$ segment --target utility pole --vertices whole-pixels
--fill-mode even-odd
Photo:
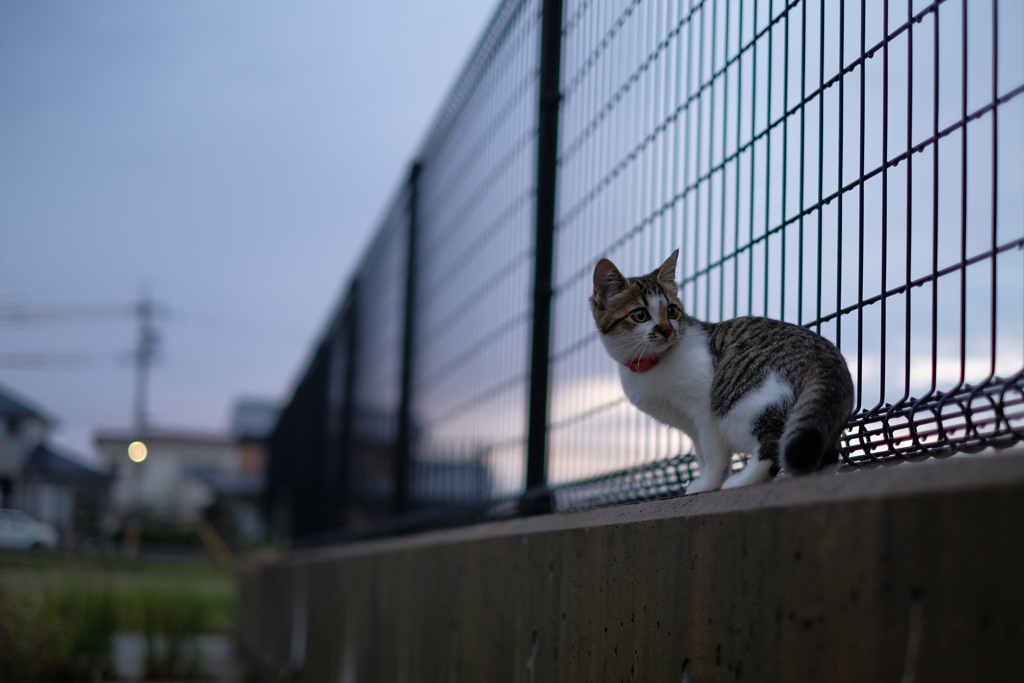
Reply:
[[[135,308],[135,315],[138,322],[139,330],[136,348],[134,352],[134,360],[136,373],[134,406],[135,424],[135,431],[140,436],[144,434],[147,428],[147,401],[149,370],[155,359],[159,338],[153,325],[154,311],[154,305],[148,294],[144,293]]]

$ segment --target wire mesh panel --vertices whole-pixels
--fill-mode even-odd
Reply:
[[[1024,6],[1014,1],[876,2],[710,0],[676,3],[618,2],[592,3],[579,0],[566,6],[552,383],[551,476],[556,484],[630,467],[631,477],[653,462],[689,451],[689,442],[631,409],[622,396],[615,366],[598,343],[586,302],[596,261],[608,256],[628,275],[649,272],[675,248],[680,248],[681,297],[690,315],[712,322],[743,315],[764,315],[808,326],[837,343],[850,363],[857,388],[857,408],[845,451],[849,461],[947,450],[959,440],[968,446],[1005,445],[1024,435],[1021,370],[1024,366],[1024,156],[1024,69],[1019,36],[1024,27]]]
[[[420,503],[477,504],[523,490],[526,391],[535,187],[539,1],[504,2],[489,27],[420,157],[424,170],[419,179],[416,226],[418,243],[415,265],[413,418],[417,429],[411,487]]]
[[[863,29],[845,39],[856,51],[873,55],[873,61],[846,70],[851,107],[846,114],[846,127],[861,132],[844,144],[847,168],[837,182],[839,246],[854,264],[838,280],[832,314],[821,312],[814,323],[835,327],[858,380],[858,412],[846,453],[856,463],[892,455],[945,454],[1011,444],[1024,435],[1022,372],[1024,362],[1024,203],[1022,199],[1024,136],[1024,58],[1018,37],[1024,28],[1024,7],[1020,3],[987,1],[931,3],[882,20],[881,33]]]
[[[562,68],[563,96],[560,138],[558,216],[556,220],[555,298],[553,312],[550,479],[556,484],[630,466],[690,449],[679,432],[662,427],[630,407],[622,394],[616,369],[599,342],[586,298],[592,293],[591,275],[597,259],[610,255],[624,272],[634,275],[650,270],[674,249],[673,218],[662,209],[676,191],[666,185],[681,168],[672,146],[680,134],[677,110],[685,102],[686,82],[678,83],[686,58],[685,31],[692,32],[693,14],[674,3],[608,2],[604,3],[570,2],[566,5]]]
[[[348,467],[352,523],[356,524],[384,516],[391,512],[394,497],[398,444],[398,431],[405,296],[404,282],[408,232],[408,191],[403,189],[394,200],[378,234],[360,265],[353,291],[354,320],[358,330],[351,352],[355,354],[352,388],[351,445]]]
[[[267,470],[267,488],[264,499],[271,534],[283,533],[286,526],[296,535],[314,534],[330,528],[338,522],[332,503],[337,493],[330,479],[321,475],[327,468],[327,433],[325,429],[328,412],[326,382],[329,359],[326,345],[320,345],[316,350],[304,375],[296,387],[290,403],[282,413],[268,444],[271,454]]]

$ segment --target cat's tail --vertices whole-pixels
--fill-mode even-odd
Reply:
[[[792,474],[805,474],[817,471],[838,461],[841,435],[852,410],[854,394],[852,381],[844,362],[841,371],[824,373],[818,377],[809,378],[797,397],[787,419],[779,445],[780,463],[782,470]]]

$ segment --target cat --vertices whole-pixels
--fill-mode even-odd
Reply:
[[[780,470],[793,475],[812,473],[838,461],[840,437],[853,408],[854,387],[846,361],[833,343],[803,327],[764,317],[742,317],[718,323],[704,323],[686,314],[677,293],[675,274],[678,250],[648,276],[625,278],[611,261],[603,258],[594,270],[594,292],[589,300],[599,335],[609,355],[619,363],[620,380],[626,396],[637,408],[661,422],[683,431],[691,438],[701,473],[686,489],[689,494],[771,481]],[[733,453],[748,453],[751,457],[743,470],[730,476]]]

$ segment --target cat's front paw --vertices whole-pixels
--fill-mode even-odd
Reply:
[[[690,483],[686,488],[685,494],[691,494],[718,490],[722,485],[722,478],[708,475],[701,475]]]

